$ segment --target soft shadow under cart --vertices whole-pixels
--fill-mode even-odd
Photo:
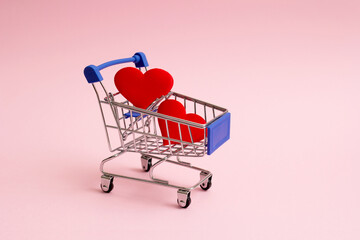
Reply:
[[[100,165],[100,169],[103,175],[101,177],[101,189],[108,194],[114,187],[114,178],[118,177],[150,183],[157,184],[177,189],[177,201],[179,206],[183,208],[187,208],[191,202],[190,194],[192,190],[199,186],[204,190],[208,190],[212,184],[212,173],[207,170],[193,166],[190,163],[180,160],[180,157],[201,157],[211,154],[225,142],[230,138],[230,114],[227,109],[178,93],[170,91],[168,94],[157,99],[146,109],[137,108],[128,101],[122,98],[120,94],[108,92],[102,82],[103,78],[100,72],[103,69],[115,65],[125,63],[134,63],[139,70],[146,71],[148,66],[147,59],[143,53],[137,52],[133,57],[115,60],[104,63],[98,66],[90,65],[84,69],[84,74],[88,82],[92,85],[97,97],[104,125],[107,140],[110,152],[115,154],[103,160]],[[154,171],[157,166],[165,162],[178,165],[182,167],[187,167],[199,172],[199,181],[191,186],[181,186],[170,184],[167,180],[154,177]],[[137,152],[141,154],[140,158],[142,169],[149,174],[149,178],[137,178],[104,171],[104,164],[124,154],[126,152]],[[202,124],[192,122],[158,113],[157,109],[160,103],[168,99],[174,99],[182,103],[187,111],[191,111],[201,116],[205,119],[206,123]],[[180,139],[174,139],[162,136],[159,130],[158,120],[162,120],[166,122],[166,128],[170,124],[178,124],[180,135]],[[194,142],[191,133],[190,129],[202,129],[204,133],[204,139],[199,142]],[[181,130],[184,126],[189,129],[190,135],[190,139],[185,141],[181,135]],[[163,140],[168,140],[166,145],[163,144]]]

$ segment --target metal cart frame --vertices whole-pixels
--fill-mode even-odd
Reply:
[[[179,206],[183,208],[187,208],[191,202],[190,194],[192,190],[199,186],[204,190],[208,190],[212,184],[212,173],[207,170],[193,166],[188,162],[181,161],[179,157],[200,157],[211,154],[225,142],[230,138],[230,114],[227,109],[175,92],[169,92],[166,96],[162,96],[154,101],[147,109],[143,109],[132,106],[129,101],[121,99],[119,93],[113,94],[107,91],[102,82],[103,78],[99,71],[103,69],[118,64],[133,62],[137,68],[141,70],[143,68],[147,71],[148,64],[145,55],[139,51],[133,57],[107,62],[98,66],[90,65],[84,69],[84,74],[88,82],[91,83],[96,94],[100,108],[110,152],[116,152],[113,155],[103,160],[100,165],[100,170],[103,174],[101,178],[101,189],[107,193],[111,192],[114,186],[113,179],[117,177],[157,184],[178,189],[177,194],[177,201]],[[104,171],[104,164],[127,152],[137,152],[141,154],[141,165],[144,171],[149,173],[149,179],[132,177]],[[180,186],[171,184],[166,180],[154,177],[154,171],[158,166],[165,162],[189,168],[200,172],[200,180],[190,187],[186,186]],[[202,116],[205,120],[206,124],[201,124],[161,114],[157,112],[159,104],[168,99],[174,99],[182,103],[186,109]],[[192,129],[201,129],[204,133],[204,139],[199,142],[194,142],[192,135]],[[169,124],[177,124],[180,136],[180,139],[173,139],[169,133]],[[166,125],[167,137],[162,136],[158,128],[158,120],[165,121]],[[183,139],[182,130],[185,127],[189,132],[191,141]],[[115,144],[110,132],[115,133],[115,139],[118,140]],[[164,145],[162,140],[168,140],[168,144]],[[176,158],[172,160],[169,158]]]

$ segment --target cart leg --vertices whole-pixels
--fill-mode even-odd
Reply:
[[[177,156],[177,161],[182,165],[190,167],[191,165],[191,163],[187,162],[181,161],[179,156]]]
[[[190,195],[190,191],[188,191],[183,189],[179,189],[177,192],[177,201],[178,205],[182,208],[186,208],[190,205],[191,201]]]
[[[142,155],[141,158],[141,164],[144,171],[147,172],[149,171],[152,165],[152,159],[151,157],[146,155]]]
[[[113,181],[113,177],[111,176],[106,175],[102,175],[101,178],[101,185],[100,185],[103,192],[108,193],[110,193],[112,190],[114,186]]]
[[[168,156],[165,157],[161,159],[157,162],[150,168],[149,175],[152,180],[158,182],[162,184],[168,185],[168,181],[166,180],[155,178],[153,174],[154,169],[161,164],[167,161],[168,160]]]
[[[207,190],[211,188],[212,184],[212,174],[208,172],[202,171],[200,174],[200,180],[201,180],[205,179],[203,183],[202,182],[200,186],[203,190]]]

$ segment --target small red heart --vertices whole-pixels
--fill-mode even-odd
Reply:
[[[206,122],[202,117],[196,114],[192,113],[186,114],[186,111],[183,105],[179,102],[175,100],[171,99],[172,100],[166,100],[161,103],[158,108],[158,113],[164,114],[170,116],[186,120],[198,123],[205,124]],[[178,123],[172,121],[168,121],[168,129],[170,138],[181,140],[180,135]],[[194,142],[198,142],[204,139],[204,129],[194,128],[196,127],[190,127],[191,135]],[[191,139],[188,127],[187,125],[180,124],[182,140],[186,141],[191,143]],[[162,119],[158,119],[160,129],[163,137],[168,137],[168,133],[166,127],[166,121]],[[169,141],[163,138],[163,145],[168,145]],[[180,142],[172,141],[171,140],[171,144],[177,144]]]
[[[158,98],[169,93],[173,85],[173,78],[169,73],[164,70],[160,69],[153,69],[149,70],[144,74],[136,68],[131,67],[127,67],[119,70],[116,74],[114,78],[116,87],[121,94],[135,106],[141,108],[145,109],[154,101]]]

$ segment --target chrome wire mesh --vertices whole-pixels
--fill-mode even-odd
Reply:
[[[207,141],[206,129],[208,125],[223,115],[227,110],[209,103],[183,95],[178,93],[172,92],[156,100],[146,109],[142,109],[135,107],[127,101],[121,101],[121,95],[108,93],[102,84],[101,85],[106,96],[101,99],[95,85],[93,85],[97,95],[100,107],[110,151],[123,151],[145,153],[150,154],[182,156],[193,157],[200,157],[206,155]],[[202,124],[187,121],[183,119],[176,118],[158,113],[156,108],[167,99],[174,99],[182,103],[188,113],[196,113],[205,119],[206,123]],[[168,127],[169,123],[176,123],[179,129],[180,139],[173,139]],[[194,143],[191,129],[202,129],[204,133],[204,139]],[[162,136],[158,123],[159,119],[165,120],[166,125],[167,137]],[[184,141],[180,130],[185,127],[189,130],[190,137],[191,141]],[[162,144],[164,140],[168,140],[166,145]]]

